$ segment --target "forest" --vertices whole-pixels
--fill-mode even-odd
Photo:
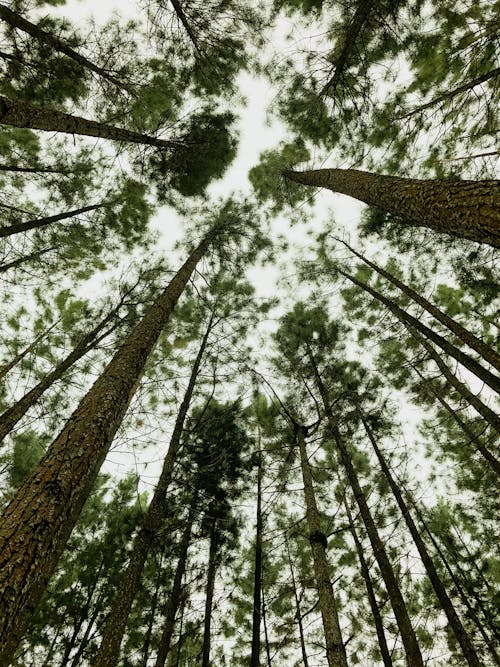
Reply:
[[[498,259],[500,248],[499,111],[500,93],[500,0],[0,0],[0,667],[500,667],[500,411],[500,337]]]

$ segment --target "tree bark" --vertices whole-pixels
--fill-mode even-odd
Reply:
[[[340,269],[335,269],[343,276],[389,308],[390,311],[402,322],[409,325],[441,348],[444,352],[452,357],[500,395],[500,378],[495,375],[485,368],[474,359],[452,344],[449,341],[429,327],[425,325],[375,289],[346,272]]]
[[[167,494],[180,444],[186,418],[190,405],[214,319],[213,314],[210,319],[194,363],[186,390],[177,415],[168,450],[163,463],[162,471],[141,527],[134,539],[128,565],[120,581],[112,606],[111,611],[104,628],[100,647],[92,663],[92,667],[113,667],[118,663],[121,645],[132,605],[141,583],[143,569],[154,538],[168,513],[168,503]]]
[[[394,120],[404,120],[413,116],[441,102],[448,101],[461,93],[471,89],[480,84],[497,77],[500,75],[500,66],[483,74],[465,83],[437,96],[428,102],[421,105],[402,115],[397,116]]]
[[[364,581],[377,635],[381,655],[384,667],[394,667],[387,643],[382,619],[376,598],[370,573],[368,565],[364,556],[363,548],[359,539],[347,499],[344,497],[344,505],[349,524],[349,528],[355,544],[356,551],[360,565],[360,570]]]
[[[118,305],[95,327],[85,335],[71,352],[49,373],[18,401],[0,415],[0,444],[28,411],[52,385],[63,377],[65,372],[97,345],[100,341],[111,333],[118,326],[117,322],[101,334],[105,328],[117,315],[120,305]]]
[[[155,667],[164,667],[169,653],[175,624],[175,620],[181,596],[182,588],[182,581],[186,568],[188,551],[191,541],[192,528],[196,515],[198,496],[198,490],[196,486],[195,487],[189,511],[180,542],[177,563],[170,595],[168,599],[164,615],[163,628],[159,644]]]
[[[250,667],[260,667],[260,644],[261,608],[262,568],[262,537],[263,527],[261,501],[262,489],[262,454],[259,450],[258,457],[257,487],[256,522],[255,549],[254,572],[253,608],[252,625],[252,637]],[[260,445],[260,436],[259,438],[259,447]]]
[[[21,638],[22,633],[38,604],[46,585],[93,485],[140,380],[145,364],[198,262],[203,256],[218,232],[213,229],[191,253],[165,290],[150,307],[143,318],[132,330],[119,350],[77,408],[36,469],[25,481],[14,498],[5,510],[0,535],[0,599],[3,612],[0,622],[0,664],[9,662]]]
[[[54,215],[24,222],[18,223],[5,227],[0,227],[0,238],[7,237],[12,235],[46,226],[52,223],[71,218],[106,206],[109,204],[96,204]]]
[[[432,382],[425,378],[419,370],[412,363],[412,367],[429,389],[433,395],[459,426],[469,439],[468,444],[472,444],[485,459],[495,472],[500,475],[500,460],[493,455],[482,441],[479,435],[475,434],[446,400],[442,397],[441,393],[434,388]]]
[[[410,179],[355,170],[325,169],[301,172],[283,171],[284,178],[309,186],[325,188],[350,196],[402,219],[401,225],[407,220],[410,224],[427,227],[434,231],[491,245],[500,248],[500,180],[471,181],[431,180]]]
[[[97,74],[113,84],[118,88],[124,90],[130,94],[134,94],[132,88],[127,85],[119,79],[111,74],[105,69],[95,64],[83,56],[58,37],[47,32],[4,5],[0,3],[0,19],[5,22],[13,28],[16,28],[36,38],[39,42],[47,44],[56,51],[62,53],[83,67]]]
[[[287,537],[285,533],[285,541],[289,564],[292,584],[294,593],[294,597],[296,609],[296,617],[299,630],[299,635],[301,647],[302,659],[304,667],[309,667],[308,658],[306,647],[305,640],[299,596],[298,596],[292,560]]]
[[[205,611],[204,620],[204,628],[202,652],[202,667],[210,667],[211,631],[211,626],[213,602],[219,543],[217,520],[214,520],[210,535],[210,541],[206,591]]]
[[[462,651],[469,667],[481,667],[481,663],[471,640],[458,615],[442,581],[438,573],[433,560],[410,513],[399,487],[389,468],[363,412],[356,400],[356,408],[381,467],[383,473],[391,489],[412,537],[440,605],[445,613],[452,631]]]
[[[0,123],[15,127],[28,128],[45,131],[80,135],[154,146],[163,149],[175,149],[182,142],[163,140],[148,135],[90,120],[62,112],[36,106],[25,102],[12,100],[0,95]]]
[[[438,353],[430,343],[417,331],[407,323],[404,323],[411,336],[425,349],[429,356],[434,361],[446,380],[457,392],[463,398],[481,415],[490,426],[500,433],[500,417],[486,405],[463,383],[456,376],[442,359]]]
[[[408,667],[424,667],[423,661],[417,639],[397,580],[367,503],[350,456],[344,441],[341,435],[331,409],[326,389],[320,376],[311,351],[309,354],[314,371],[318,390],[321,396],[328,423],[357,504],[364,524],[387,591],[400,633],[406,654],[406,660]]]
[[[421,306],[436,319],[443,324],[462,341],[472,349],[473,349],[487,362],[500,372],[500,355],[492,348],[471,332],[426,299],[417,292],[394,276],[389,272],[368,259],[349,245],[345,241],[341,241],[352,253],[399,289],[411,299]]]
[[[326,552],[327,538],[321,528],[320,517],[316,502],[311,472],[305,442],[305,427],[298,425],[296,435],[300,453],[301,468],[304,488],[304,497],[306,505],[306,516],[313,559],[315,580],[318,593],[325,637],[327,659],[329,667],[347,667],[347,659],[344,645],[342,639],[336,603],[330,578]]]

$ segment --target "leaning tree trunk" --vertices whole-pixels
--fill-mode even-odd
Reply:
[[[391,489],[421,558],[434,591],[441,607],[445,613],[454,636],[461,648],[468,665],[472,667],[481,667],[481,663],[470,638],[459,617],[440,577],[430,554],[411,515],[400,489],[390,470],[367,420],[358,403],[356,401],[356,408],[381,467],[383,473]]]
[[[301,184],[329,189],[335,192],[345,194],[398,217],[410,224],[429,228],[434,231],[491,245],[496,248],[500,247],[500,180],[473,181],[431,180],[410,179],[349,169],[321,169],[302,172],[284,171],[283,175],[288,179]]]
[[[215,583],[219,545],[218,528],[216,519],[214,521],[210,535],[209,559],[208,564],[204,622],[204,628],[202,652],[202,660],[201,667],[210,667],[211,631],[211,626]]]
[[[11,10],[3,4],[0,4],[0,19],[5,22],[13,28],[16,28],[30,35],[35,38],[40,42],[48,45],[56,51],[62,53],[83,67],[97,74],[112,83],[118,88],[126,91],[132,94],[131,88],[118,78],[112,75],[105,69],[93,63],[72,48],[65,42],[59,38],[45,31],[35,24],[27,20],[19,14]]]
[[[404,322],[405,327],[413,338],[425,349],[429,356],[436,364],[439,369],[450,386],[454,388],[460,396],[466,400],[483,418],[493,429],[500,433],[500,417],[486,405],[462,382],[457,377],[450,369],[433,346],[421,334],[408,324]]]
[[[406,295],[415,302],[421,306],[436,319],[443,324],[453,333],[472,349],[474,349],[485,361],[489,363],[500,372],[500,355],[492,348],[471,332],[426,299],[417,292],[387,271],[365,257],[344,241],[341,241],[350,251],[378,273],[398,288]]]
[[[451,343],[449,341],[429,327],[425,325],[391,300],[367,284],[359,280],[341,269],[336,269],[339,273],[383,304],[402,322],[410,326],[414,329],[437,345],[447,354],[451,356],[485,383],[500,395],[500,378],[485,368],[474,359]]]
[[[172,589],[167,602],[164,615],[163,628],[159,643],[155,667],[164,667],[168,656],[175,625],[175,620],[181,597],[182,587],[182,580],[186,570],[188,550],[191,542],[191,537],[193,524],[196,517],[198,498],[198,489],[196,485],[195,487],[188,515],[181,538],[179,546],[179,550],[176,568],[172,585]]]
[[[367,562],[365,558],[362,545],[358,536],[347,498],[344,498],[344,504],[351,534],[353,538],[360,566],[360,570],[364,581],[377,635],[381,655],[384,667],[393,667],[391,655],[388,647],[382,618],[375,594],[372,580]]]
[[[180,406],[159,480],[144,518],[143,524],[134,539],[128,565],[122,576],[114,598],[110,614],[105,624],[100,647],[91,667],[113,667],[118,663],[121,644],[133,602],[139,590],[144,566],[155,537],[167,514],[169,505],[167,495],[175,462],[179,449],[185,422],[214,319],[213,314],[210,319],[193,366],[187,388]]]
[[[305,441],[305,426],[298,425],[296,434],[300,452],[300,457],[306,507],[306,516],[313,559],[314,576],[318,593],[325,637],[327,658],[329,667],[347,667],[347,659],[344,645],[342,639],[336,603],[329,573],[329,569],[326,554],[327,538],[321,528],[320,517],[316,502],[311,471]]]
[[[0,265],[0,273],[3,273],[11,269],[21,265],[34,259],[40,258],[42,256],[53,250],[55,250],[57,246],[50,246],[43,249],[18,258],[6,264]]]
[[[0,367],[0,380],[4,378],[12,368],[14,368],[18,363],[24,359],[26,355],[33,351],[40,341],[48,335],[52,329],[56,326],[57,322],[42,332],[34,339],[32,343],[25,348],[7,363]]]
[[[41,381],[13,405],[0,415],[0,444],[28,411],[53,384],[61,379],[70,368],[90,351],[95,348],[98,343],[106,337],[117,327],[117,322],[107,330],[101,333],[105,328],[117,315],[120,305],[112,309],[102,321],[82,338],[76,346],[53,370],[43,377]]]
[[[83,207],[70,211],[24,222],[16,223],[9,226],[0,228],[0,238],[6,237],[34,229],[45,227],[50,224],[77,216],[106,206],[108,204],[97,204]]]
[[[254,574],[253,609],[252,624],[252,637],[250,667],[260,667],[260,637],[261,615],[262,566],[262,535],[263,531],[262,508],[262,452],[259,450],[258,457],[257,487],[256,524],[255,547]]]
[[[173,149],[179,146],[179,142],[159,139],[148,135],[90,120],[84,118],[37,106],[21,101],[15,101],[0,95],[0,123],[15,127],[28,128],[45,131],[66,133],[155,146],[161,149]]]
[[[355,498],[386,588],[401,636],[406,654],[407,667],[423,667],[423,661],[417,639],[396,577],[368,505],[351,458],[332,411],[328,393],[320,374],[313,353],[308,345],[307,350],[309,359],[314,373],[316,386],[320,395],[331,432],[344,469]]]
[[[38,466],[24,482],[4,512],[0,535],[0,606],[2,610],[0,621],[0,664],[8,664],[18,645],[25,627],[35,611],[49,579],[85,503],[138,385],[149,356],[169,320],[177,302],[193,272],[216,235],[213,229],[191,254],[164,291],[149,308],[143,318],[132,330],[109,364],[81,402]]]

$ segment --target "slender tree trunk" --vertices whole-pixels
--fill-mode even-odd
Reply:
[[[184,636],[183,633],[183,627],[185,607],[185,599],[181,607],[179,626],[179,637],[177,645],[176,662],[176,667],[180,667],[180,660],[182,644]]]
[[[34,340],[34,341],[18,354],[8,363],[0,367],[0,379],[3,379],[11,369],[15,367],[28,354],[34,350],[40,341],[44,339],[56,325],[59,322],[56,322],[50,326],[50,327],[39,334]]]
[[[51,251],[56,249],[56,246],[52,246],[21,257],[6,264],[0,266],[0,273],[3,273],[9,270],[27,262],[33,259],[36,259],[42,256]]]
[[[142,667],[147,667],[149,659],[149,655],[153,631],[153,627],[156,615],[161,585],[160,581],[163,567],[162,560],[161,558],[160,561],[157,565],[157,569],[159,573],[156,580],[156,584],[149,612],[149,617],[147,629],[144,638],[142,649]]]
[[[347,499],[344,496],[344,504],[349,524],[349,528],[354,541],[357,554],[360,565],[360,570],[364,581],[376,631],[381,655],[384,667],[394,667],[387,643],[382,619],[376,598],[370,573],[368,565],[364,556],[363,548],[359,539]]]
[[[262,453],[259,449],[258,457],[257,488],[256,525],[255,548],[254,575],[253,607],[252,630],[252,638],[250,667],[260,667],[260,644],[261,608],[262,568],[262,534],[263,530],[262,511],[261,497],[262,493]],[[259,447],[260,445],[260,433],[259,435]]]
[[[401,218],[401,224],[409,223],[414,225],[427,227],[435,231],[478,242],[500,247],[500,180],[471,181],[429,180],[409,179],[386,175],[381,175],[357,170],[321,169],[303,172],[283,171],[285,178],[305,185],[330,189],[334,192],[345,194]]]
[[[54,653],[55,646],[61,632],[61,628],[59,626],[55,633],[49,648],[46,656],[41,666],[42,667],[50,667],[52,661],[52,657]]]
[[[378,273],[398,288],[411,299],[421,306],[436,319],[443,324],[462,341],[472,349],[474,349],[484,360],[490,364],[500,372],[500,355],[492,348],[459,323],[431,303],[417,292],[394,276],[389,272],[368,259],[345,242],[341,241],[350,251]]]
[[[265,593],[263,583],[263,578],[261,582],[262,600],[262,618],[264,630],[265,644],[267,663],[267,667],[272,667],[270,651],[269,637],[268,634],[266,612],[266,608]]]
[[[402,115],[397,116],[394,120],[405,120],[425,110],[442,102],[451,100],[456,96],[492,79],[497,78],[500,74],[500,66],[483,74],[465,83],[435,97],[428,102],[421,105]]]
[[[296,435],[300,453],[301,467],[304,489],[304,495],[306,506],[306,516],[313,559],[314,572],[322,618],[326,644],[327,659],[329,667],[347,667],[347,659],[344,645],[342,639],[336,603],[329,573],[329,569],[326,554],[327,538],[321,528],[320,517],[315,498],[313,483],[305,442],[305,426],[298,425]]]
[[[299,597],[298,598],[296,583],[291,555],[287,536],[285,535],[285,541],[288,558],[293,589],[296,609],[296,615],[299,631],[299,635],[301,647],[302,659],[304,667],[309,667],[307,652],[306,648],[304,632],[302,620],[302,616]]]
[[[0,444],[28,411],[54,383],[60,380],[68,370],[114,330],[118,326],[117,322],[110,326],[107,331],[102,332],[111,321],[116,317],[120,306],[117,306],[95,327],[83,337],[73,350],[50,372],[34,387],[18,401],[0,415]]]
[[[435,349],[422,335],[411,326],[406,323],[404,323],[408,331],[415,339],[425,349],[429,356],[436,364],[450,386],[454,388],[460,396],[466,400],[483,418],[493,428],[500,434],[500,417],[477,397],[465,384],[461,382],[449,368]]]
[[[472,444],[485,459],[495,472],[500,475],[500,460],[493,455],[482,441],[479,435],[474,433],[447,401],[442,397],[441,393],[434,388],[432,382],[425,378],[415,365],[412,364],[413,369],[426,384],[434,396],[443,407],[460,427],[465,434],[469,439],[468,444]]]
[[[187,388],[180,406],[160,477],[148,508],[141,528],[134,539],[128,565],[121,579],[113,601],[111,611],[104,628],[101,644],[96,656],[92,663],[92,667],[113,667],[118,663],[121,644],[132,605],[141,583],[143,569],[152,544],[157,532],[168,513],[168,502],[167,495],[175,462],[179,449],[185,421],[190,405],[203,358],[214,319],[213,314],[209,321],[193,366]]]
[[[391,489],[421,558],[434,591],[441,607],[445,613],[455,638],[462,650],[465,659],[470,667],[481,667],[481,663],[470,638],[459,617],[440,577],[433,561],[406,504],[400,489],[389,468],[363,412],[356,401],[356,409],[363,423],[365,430],[379,462],[383,473]]]
[[[35,24],[30,22],[4,5],[0,3],[0,19],[5,22],[13,28],[16,28],[30,35],[35,38],[40,42],[48,45],[56,51],[62,53],[83,67],[97,74],[112,83],[118,88],[124,90],[133,95],[132,89],[118,78],[112,75],[105,69],[93,63],[72,48],[65,42],[59,38],[45,31]]]
[[[78,645],[78,649],[73,658],[70,667],[79,667],[81,663],[80,662],[84,652],[88,645],[90,636],[95,624],[101,610],[101,603],[103,596],[101,595],[97,598],[94,610],[88,622],[83,636]]]
[[[198,499],[198,489],[196,485],[189,510],[189,512],[179,544],[178,558],[170,595],[167,602],[164,617],[162,633],[159,643],[155,667],[164,667],[169,653],[175,625],[175,620],[181,597],[182,589],[182,580],[186,570],[188,550],[190,545],[193,525],[196,515]]]
[[[68,175],[68,170],[60,170],[55,168],[45,167],[41,166],[28,168],[29,167],[22,167],[14,165],[10,165],[0,164],[0,171],[8,172],[25,173],[30,173],[34,174],[39,173],[48,173],[57,174]]]
[[[342,42],[342,48],[334,63],[333,73],[328,81],[319,93],[320,98],[324,96],[332,91],[334,96],[337,86],[348,65],[355,49],[355,41],[364,28],[369,18],[372,8],[375,3],[374,0],[359,0],[357,7],[352,20],[347,28],[345,36]]]
[[[54,215],[15,224],[5,227],[0,227],[0,238],[7,237],[12,235],[46,226],[55,222],[68,219],[107,206],[107,204],[98,204],[96,205],[86,206],[81,208]]]
[[[198,54],[202,57],[202,53],[199,46],[198,41],[194,32],[183,10],[181,3],[177,0],[169,0],[180,22],[184,28],[190,40]]]
[[[387,306],[394,315],[402,322],[409,325],[414,329],[437,345],[447,354],[455,359],[500,395],[500,378],[486,369],[468,355],[458,348],[450,343],[443,337],[398,306],[391,300],[367,284],[359,280],[341,269],[337,269],[338,272],[380,302]]]
[[[219,542],[217,521],[215,519],[210,535],[210,541],[206,591],[205,611],[204,620],[204,628],[202,652],[202,667],[210,667],[211,631],[211,627],[213,604],[215,581],[217,565],[217,559],[219,547]]]
[[[147,360],[196,266],[217,234],[217,230],[212,230],[192,252],[165,290],[149,308],[141,321],[132,329],[124,343],[77,408],[38,466],[24,482],[4,512],[0,536],[0,605],[3,611],[0,621],[0,664],[10,662],[26,626],[37,606],[59,557],[63,550],[106,456],[112,441],[139,383]]]
[[[45,131],[66,133],[155,146],[161,149],[173,149],[179,146],[179,142],[159,139],[148,135],[94,121],[30,104],[26,102],[15,101],[0,95],[0,123],[15,127],[28,128]]]
[[[317,388],[320,394],[330,429],[357,504],[382,576],[401,635],[406,654],[407,667],[423,667],[423,661],[417,639],[397,580],[367,503],[351,458],[332,412],[327,391],[319,372],[312,352],[308,345],[308,356],[313,369]]]

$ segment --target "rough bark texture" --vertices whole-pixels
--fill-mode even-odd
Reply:
[[[198,497],[197,489],[195,488],[189,512],[180,541],[179,548],[178,558],[170,595],[167,602],[164,614],[163,628],[159,644],[155,667],[164,667],[167,659],[174,630],[175,624],[175,620],[181,596],[182,588],[182,581],[186,568],[188,551],[191,540],[192,527],[196,516]]]
[[[97,204],[88,206],[58,214],[15,224],[5,227],[0,228],[0,238],[7,237],[19,233],[46,226],[52,223],[71,218],[106,206],[106,204]]]
[[[156,534],[168,512],[168,503],[167,494],[186,419],[213,321],[211,317],[193,366],[188,384],[177,415],[168,450],[163,463],[162,471],[141,527],[134,539],[128,565],[120,580],[113,602],[111,611],[105,625],[99,650],[92,664],[93,667],[113,667],[118,663],[121,644],[134,599],[139,590],[145,562]]]
[[[0,3],[0,18],[11,26],[29,34],[41,42],[47,44],[57,51],[67,56],[85,68],[95,73],[114,84],[115,86],[128,92],[132,92],[130,88],[126,84],[103,68],[93,63],[72,48],[61,39],[45,31],[35,24],[31,23],[19,14],[14,12],[4,5]]]
[[[486,405],[463,383],[458,378],[450,369],[432,345],[417,331],[412,327],[405,323],[405,325],[410,334],[415,338],[426,351],[436,364],[446,380],[457,392],[463,398],[500,434],[500,417]]]
[[[28,128],[45,131],[82,135],[119,141],[150,145],[163,149],[174,149],[180,144],[175,141],[162,140],[148,135],[82,118],[61,112],[47,109],[24,102],[11,100],[0,95],[0,123],[15,127]]]
[[[364,427],[381,467],[383,473],[391,489],[421,558],[434,591],[441,607],[445,613],[453,633],[461,648],[468,665],[472,667],[481,667],[481,663],[469,636],[456,612],[453,604],[443,584],[425,544],[405,502],[402,493],[387,464],[364,414],[357,404],[357,410],[362,420]]]
[[[338,269],[338,272],[363,290],[388,307],[401,322],[406,323],[414,329],[440,347],[444,352],[452,357],[489,386],[500,395],[500,378],[485,368],[474,359],[452,344],[446,339],[408,313],[391,300],[365,283],[344,271]]]
[[[112,320],[116,317],[119,306],[111,311],[101,322],[82,338],[76,347],[59,364],[18,401],[4,412],[0,417],[0,444],[5,438],[28,411],[50,387],[64,376],[65,372],[90,351],[99,342],[110,333],[116,327],[112,327],[99,336],[99,335]]]
[[[416,225],[427,227],[435,231],[491,245],[496,248],[500,247],[500,180],[471,181],[431,180],[409,179],[386,175],[381,175],[357,170],[321,169],[302,172],[285,171],[284,175],[287,179],[306,185],[325,188],[350,196]]]
[[[198,262],[213,239],[213,232],[194,250],[163,293],[157,299],[140,322],[136,325],[99,378],[86,395],[31,476],[27,478],[14,498],[4,512],[0,534],[0,606],[2,610],[0,621],[0,665],[8,665],[21,638],[22,633],[37,605],[83,506],[139,382],[146,362]]]
[[[417,292],[394,276],[389,272],[368,259],[345,242],[341,241],[350,251],[378,273],[385,278],[422,307],[436,319],[444,325],[467,345],[478,353],[483,359],[489,363],[500,372],[500,355],[492,348],[471,332],[426,299]]]
[[[329,667],[347,667],[347,659],[344,645],[342,639],[336,603],[329,573],[329,569],[326,554],[326,537],[321,528],[320,518],[315,497],[312,477],[306,448],[304,427],[297,426],[297,440],[300,452],[300,457],[306,507],[306,516],[313,559],[314,575],[318,593],[326,644],[327,659]]]
[[[252,637],[250,667],[260,667],[260,638],[261,616],[262,553],[262,537],[263,527],[261,503],[262,487],[262,455],[259,450],[258,459],[257,484],[256,530],[255,544],[254,579],[253,604],[252,633]]]
[[[359,539],[347,499],[344,499],[344,504],[349,524],[349,528],[354,541],[357,554],[360,565],[360,570],[364,581],[377,635],[381,655],[384,667],[393,667],[393,664],[387,643],[382,619],[376,598],[370,573],[368,565],[364,556],[363,548]]]
[[[217,522],[215,520],[211,531],[210,538],[209,556],[208,563],[204,622],[204,628],[202,652],[202,667],[210,667],[211,633],[211,626],[213,602],[219,543]]]

